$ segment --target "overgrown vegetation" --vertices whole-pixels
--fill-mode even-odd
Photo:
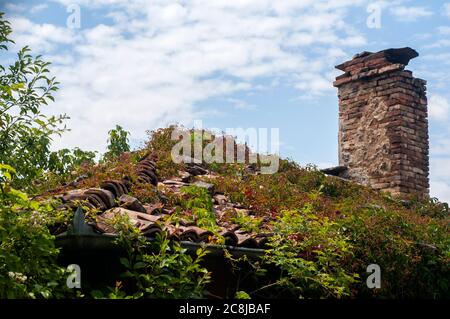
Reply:
[[[367,297],[402,298],[413,297],[442,298],[450,296],[449,277],[450,246],[449,233],[449,205],[434,199],[417,199],[400,200],[353,183],[326,176],[313,166],[302,167],[290,160],[281,160],[279,172],[272,175],[256,175],[246,171],[247,164],[211,163],[206,168],[217,174],[216,178],[205,179],[233,202],[250,209],[252,216],[236,211],[225,217],[245,231],[269,235],[268,248],[261,259],[250,264],[255,276],[252,288],[247,291],[238,289],[231,295],[238,298],[285,296],[297,298],[344,298]],[[83,295],[66,288],[67,271],[58,263],[58,251],[51,231],[70,222],[73,213],[61,208],[60,203],[48,197],[76,188],[98,187],[101,181],[126,178],[133,182],[130,194],[144,203],[168,204],[175,209],[170,218],[193,223],[213,233],[212,243],[222,243],[211,196],[206,189],[194,186],[182,187],[180,194],[164,196],[155,188],[138,180],[134,168],[139,159],[148,154],[156,162],[159,179],[177,177],[186,166],[172,162],[171,151],[177,141],[170,138],[175,127],[162,128],[149,133],[149,138],[144,149],[131,152],[128,143],[129,133],[119,126],[109,132],[108,150],[99,163],[95,162],[95,153],[79,149],[50,151],[52,137],[66,131],[63,123],[67,116],[47,117],[40,109],[53,99],[58,83],[49,75],[48,64],[39,57],[32,57],[28,48],[20,50],[16,63],[8,67],[0,66],[0,233],[0,298],[50,298],[79,297]],[[200,248],[193,258],[175,241],[169,241],[165,232],[148,242],[123,216],[117,216],[112,225],[119,233],[117,244],[125,249],[127,255],[120,260],[125,270],[114,286],[84,292],[84,296],[98,298],[200,298],[205,296],[206,285],[210,280],[210,274],[203,264],[206,250]],[[382,270],[382,288],[373,290],[365,286],[366,267],[373,263],[379,264]],[[7,50],[11,28],[0,13],[0,50]],[[249,260],[234,260],[225,253],[233,267]],[[204,133],[191,130],[192,142]],[[34,194],[47,194],[32,200]]]
[[[107,151],[104,155],[105,160],[120,156],[122,154],[130,151],[129,140],[129,132],[124,130],[120,125],[116,125],[116,127],[108,132],[109,137],[108,140]]]
[[[67,212],[55,209],[55,203],[49,202],[39,202],[30,200],[26,194],[11,187],[10,182],[15,173],[13,168],[4,164],[0,164],[0,298],[58,298],[72,295],[71,291],[67,289],[65,282],[68,274],[64,268],[57,264],[58,249],[55,247],[54,238],[50,233],[49,228],[64,221],[68,217]]]
[[[115,287],[105,288],[106,291],[96,290],[91,293],[94,298],[131,298],[135,299],[144,298],[199,298],[203,296],[205,285],[209,282],[210,276],[209,271],[200,264],[206,253],[204,249],[199,248],[196,253],[196,257],[192,258],[178,242],[170,242],[164,232],[157,235],[155,241],[149,241],[140,233],[138,229],[132,226],[126,216],[117,215],[111,224],[118,230],[117,244],[125,248],[128,255],[120,260],[126,270],[121,276]]]
[[[242,164],[213,164],[208,167],[221,175],[217,178],[207,181],[214,184],[217,191],[224,193],[234,202],[241,203],[254,211],[257,216],[235,215],[231,219],[247,231],[271,231],[276,234],[269,240],[273,249],[268,250],[266,263],[275,264],[284,271],[279,280],[270,284],[271,296],[278,295],[272,288],[277,287],[282,290],[291,290],[291,296],[327,296],[342,297],[371,296],[393,298],[418,297],[438,298],[449,295],[448,275],[450,253],[448,204],[432,199],[411,198],[407,200],[400,200],[374,190],[335,178],[327,177],[313,166],[301,167],[289,160],[281,160],[279,173],[271,175],[256,175],[246,174]],[[158,157],[168,158],[172,143],[170,133],[173,127],[153,132],[150,144],[158,143]],[[384,270],[382,289],[369,290],[365,285],[366,269],[370,263],[377,263]],[[173,174],[165,177],[174,176],[181,166],[167,161],[164,170]],[[294,257],[296,253],[310,257],[320,254],[311,260]],[[301,233],[302,226],[310,232],[306,235]],[[315,249],[319,245],[324,251]],[[321,244],[321,238],[328,241]],[[257,295],[262,296],[259,289]]]
[[[344,297],[350,295],[350,288],[352,284],[357,282],[358,274],[349,272],[345,267],[345,261],[352,258],[352,246],[337,223],[331,221],[327,218],[319,218],[307,208],[302,211],[285,211],[281,213],[273,224],[273,230],[275,235],[271,237],[269,246],[270,248],[265,256],[265,262],[279,267],[282,272],[277,283],[278,288],[287,289],[294,297],[301,298]]]
[[[213,203],[212,199],[210,195],[206,189],[195,186],[186,186],[181,189],[182,195],[181,197],[177,199],[178,203],[181,207],[190,211],[191,213],[191,220],[195,222],[199,227],[206,229],[213,232],[218,232],[218,227],[216,221],[216,217],[213,208]]]
[[[56,79],[50,76],[49,63],[42,60],[40,56],[33,57],[26,46],[18,54],[17,62],[8,67],[0,66],[0,171],[0,298],[53,298],[84,297],[81,292],[67,288],[66,280],[70,273],[58,262],[59,249],[55,245],[55,238],[50,231],[70,223],[73,212],[63,209],[58,201],[45,199],[33,200],[25,193],[13,187],[36,193],[56,194],[64,183],[69,188],[73,185],[97,183],[99,177],[114,177],[105,168],[125,162],[124,170],[116,172],[118,177],[128,176],[136,179],[132,167],[139,157],[139,152],[130,155],[129,133],[119,126],[109,131],[108,146],[101,165],[95,163],[95,152],[85,151],[78,148],[51,151],[50,147],[53,136],[62,134],[67,129],[63,122],[69,118],[65,115],[47,116],[40,110],[50,101],[54,101],[53,93],[58,89]],[[192,259],[177,243],[170,243],[163,233],[153,242],[146,241],[142,235],[125,220],[117,220],[115,226],[121,230],[117,244],[126,248],[129,257],[121,260],[127,268],[123,287],[120,282],[105,295],[111,298],[132,297],[187,298],[202,296],[203,288],[209,277],[209,272],[198,264],[206,253],[200,248],[196,258]],[[8,37],[11,32],[10,24],[0,12],[0,50],[7,50],[7,44],[13,42]],[[149,190],[136,182],[138,197],[143,200],[156,197],[153,189]],[[95,297],[104,296],[102,291],[86,292]]]

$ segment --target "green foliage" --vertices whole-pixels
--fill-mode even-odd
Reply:
[[[256,233],[267,232],[280,233],[274,225],[279,224],[284,211],[300,211],[299,215],[310,214],[307,219],[313,229],[321,229],[320,223],[324,223],[325,228],[338,232],[346,240],[337,239],[337,247],[344,242],[351,247],[352,254],[343,253],[335,262],[336,266],[325,263],[320,265],[320,259],[306,260],[288,258],[292,252],[289,246],[278,249],[269,249],[279,260],[270,264],[285,267],[284,274],[288,270],[289,275],[285,285],[270,285],[296,296],[302,295],[306,297],[380,296],[389,298],[410,297],[418,296],[429,298],[441,297],[450,295],[447,281],[441,279],[448,277],[449,261],[448,204],[439,202],[435,199],[413,199],[406,201],[342,179],[327,176],[311,165],[304,168],[289,160],[280,160],[280,171],[269,176],[248,174],[242,164],[212,165],[208,167],[220,175],[208,181],[215,185],[216,190],[228,196],[232,202],[239,203],[255,212],[256,216],[249,216],[242,214],[227,214],[230,221],[238,224],[244,230]],[[354,281],[353,273],[363,278],[367,277],[366,268],[370,263],[379,263],[385,273],[381,290],[371,290],[366,287],[365,282]],[[297,275],[303,275],[307,268],[311,277],[328,269],[329,273],[316,282],[306,293],[301,293],[293,283]],[[292,233],[286,232],[285,236],[295,235],[294,228],[288,225],[296,220],[286,221],[286,229],[292,229]],[[320,241],[321,232],[313,232],[310,236],[310,240]],[[258,288],[258,294],[271,290]],[[304,287],[307,283],[299,282],[300,287]],[[315,223],[311,222],[311,216],[315,216]]]
[[[313,166],[302,167],[290,160],[281,160],[279,172],[270,176],[248,174],[244,164],[212,164],[208,167],[221,175],[210,182],[232,200],[251,208],[257,215],[252,217],[239,213],[230,218],[244,230],[257,233],[263,229],[274,234],[269,241],[269,248],[261,261],[251,264],[256,274],[279,275],[274,282],[259,287],[252,292],[236,291],[235,298],[248,298],[255,293],[274,289],[276,294],[305,298],[320,297],[374,296],[392,298],[417,297],[449,297],[449,279],[450,241],[448,231],[449,205],[435,200],[414,199],[402,202],[392,196],[334,178],[328,177]],[[29,47],[18,51],[17,61],[9,66],[0,66],[0,298],[49,298],[72,296],[65,287],[65,270],[56,263],[58,252],[48,229],[67,222],[67,213],[55,209],[55,203],[31,200],[15,187],[34,189],[36,184],[49,182],[56,175],[59,182],[73,176],[68,172],[85,176],[79,187],[97,187],[102,180],[129,177],[133,182],[132,194],[143,201],[155,202],[159,198],[157,191],[138,183],[133,172],[137,158],[148,153],[158,162],[157,173],[160,178],[174,177],[185,165],[173,163],[171,149],[177,142],[170,138],[175,126],[153,131],[144,151],[129,154],[129,133],[119,126],[109,131],[108,149],[103,158],[108,162],[93,166],[94,153],[78,149],[50,152],[52,137],[62,134],[67,128],[63,125],[66,115],[46,116],[41,108],[53,99],[58,83],[49,73],[49,63],[31,55]],[[122,279],[114,287],[91,293],[96,298],[182,298],[201,297],[210,274],[200,264],[206,252],[201,248],[194,259],[177,242],[170,243],[164,233],[150,243],[120,215],[113,225],[119,230],[119,243],[127,249],[128,257],[121,260],[126,270]],[[171,198],[171,204],[201,227],[216,233],[218,229],[211,196],[205,189],[190,185]],[[357,274],[362,278],[369,263],[378,263],[382,270],[382,290],[368,290]],[[0,12],[0,50],[7,50],[11,28]],[[191,130],[191,143],[198,139],[203,132]],[[233,268],[240,265],[236,259]]]
[[[120,125],[116,125],[116,127],[108,132],[109,135],[107,149],[108,150],[104,155],[104,159],[110,159],[114,157],[117,157],[123,153],[130,151],[129,141],[129,137],[130,133],[124,130]]]
[[[67,217],[62,210],[57,214],[54,207],[51,203],[43,203],[30,200],[26,194],[11,187],[10,180],[15,173],[14,169],[7,165],[0,164],[0,298],[56,298],[65,297],[71,294],[66,287],[65,280],[68,275],[65,270],[57,264],[58,249],[54,245],[54,238],[49,231],[49,227],[57,223],[64,222]]]
[[[166,128],[161,128],[157,130],[153,131],[148,131],[147,133],[150,137],[146,144],[146,148],[152,155],[158,163],[157,168],[157,173],[158,177],[163,178],[169,178],[177,175],[178,170],[183,167],[183,163],[179,164],[173,162],[171,153],[173,146],[178,142],[171,139],[172,133],[176,127],[175,126],[171,126]]]
[[[51,139],[55,135],[59,135],[66,130],[65,126],[61,127],[63,121],[67,119],[67,115],[47,116],[41,111],[41,107],[50,101],[54,101],[53,93],[58,89],[56,79],[50,76],[48,67],[50,63],[42,60],[40,56],[32,57],[29,47],[25,47],[18,52],[17,59],[13,64],[7,67],[0,65],[0,141],[0,163],[9,163],[15,167],[19,178],[15,180],[15,184],[23,186],[29,185],[32,180],[38,178],[48,169]],[[7,50],[7,43],[12,41],[8,37],[11,32],[10,24],[2,18],[4,14],[0,13],[0,50]]]
[[[450,287],[448,281],[443,278],[449,278],[450,272],[449,264],[450,250],[450,243],[448,223],[412,215],[410,212],[399,212],[384,209],[380,207],[369,205],[365,208],[339,221],[349,237],[353,247],[354,257],[349,263],[349,268],[363,275],[368,264],[375,263],[382,268],[382,286],[380,290],[370,291],[363,284],[359,288],[359,295],[370,295],[374,294],[379,297],[396,298],[441,298],[450,296]]]
[[[203,296],[205,286],[210,280],[210,273],[200,264],[207,251],[198,248],[195,258],[191,257],[183,247],[177,242],[170,243],[165,233],[158,234],[154,241],[149,241],[140,234],[139,230],[132,226],[126,216],[117,216],[112,222],[119,234],[117,243],[126,248],[129,257],[121,259],[121,263],[125,266],[126,271],[123,275],[124,287],[119,284],[114,288],[110,288],[106,294],[100,291],[94,291],[93,296],[97,298],[101,297],[118,298],[199,298]]]
[[[1,45],[0,46],[0,50],[7,50],[7,44],[8,42],[13,43],[13,41],[7,37],[11,34],[12,30],[10,26],[10,23],[3,18],[4,14],[3,12],[0,12],[0,41]],[[0,69],[3,69],[3,66],[0,66]]]
[[[322,184],[326,178],[325,174],[319,171],[315,165],[309,164],[305,167],[301,167],[296,163],[292,161],[286,160],[281,160],[279,172],[284,175],[289,182],[293,184],[298,186],[302,191],[308,192],[313,190],[317,190]]]
[[[232,217],[231,216],[231,221],[234,222],[238,225],[239,225],[242,230],[250,232],[258,233],[262,224],[263,219],[260,217],[250,216],[244,213],[238,211],[236,215]]]
[[[216,221],[216,217],[213,211],[213,201],[210,195],[206,189],[192,185],[193,186],[186,186],[181,188],[181,191],[184,196],[182,198],[180,203],[182,207],[188,209],[192,211],[193,217],[199,227],[215,232],[219,231]]]
[[[72,150],[66,148],[50,153],[48,166],[50,171],[57,174],[62,175],[69,173],[72,170],[84,164],[93,164],[97,152],[88,151],[84,151],[77,147]]]
[[[268,264],[273,264],[281,269],[281,275],[275,285],[280,289],[288,289],[290,293],[299,298],[340,297],[350,296],[350,286],[358,280],[358,274],[348,272],[343,266],[343,262],[352,256],[352,247],[337,224],[325,218],[321,219],[307,210],[302,212],[292,211],[284,211],[274,223],[273,228],[275,235],[270,238],[269,249],[264,257],[264,261]]]
[[[441,219],[448,218],[450,215],[450,209],[448,203],[441,203],[437,198],[423,199],[419,199],[415,198],[411,200],[403,202],[403,205],[409,208],[415,210],[419,214],[423,216],[428,216]]]
[[[212,199],[210,195],[206,189],[193,185],[188,186],[181,187],[181,192],[186,195],[185,200],[186,198],[185,204],[185,208],[190,209],[200,208],[208,211],[212,211],[213,207],[213,203]]]
[[[237,291],[235,295],[235,299],[251,299],[250,295],[244,291]]]

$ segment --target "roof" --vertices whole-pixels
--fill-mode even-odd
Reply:
[[[109,222],[118,214],[128,216],[133,225],[137,227],[145,237],[152,238],[162,231],[167,231],[169,239],[199,243],[217,243],[222,240],[223,245],[250,248],[265,248],[270,231],[265,232],[263,226],[260,232],[256,233],[242,229],[239,225],[233,222],[233,217],[245,215],[248,219],[253,217],[251,209],[240,204],[231,202],[229,198],[222,193],[216,192],[213,184],[206,181],[216,178],[217,174],[196,163],[187,164],[184,171],[178,171],[178,176],[160,181],[156,173],[157,163],[144,156],[135,166],[136,174],[141,184],[153,188],[161,199],[161,201],[140,202],[137,198],[129,195],[133,183],[130,178],[116,179],[107,179],[100,182],[98,187],[69,190],[59,196],[65,205],[74,209],[82,205],[97,212],[97,218],[88,222],[98,234],[111,235],[117,233]],[[214,232],[198,225],[195,219],[183,218],[183,214],[187,217],[193,213],[187,209],[182,212],[167,200],[167,197],[180,195],[185,186],[194,186],[205,189],[213,198],[212,209],[219,230]],[[59,229],[55,234],[60,234],[66,229]],[[255,170],[252,174],[259,174]],[[177,218],[172,217],[177,214]]]

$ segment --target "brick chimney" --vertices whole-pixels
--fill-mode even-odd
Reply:
[[[362,184],[400,196],[412,194],[423,196],[429,196],[429,150],[426,87],[426,81],[413,77],[412,72],[404,69],[410,60],[418,56],[417,52],[410,48],[384,50],[376,53],[366,52],[358,54],[351,60],[335,67],[346,72],[335,79],[334,86],[338,88],[339,106],[339,165],[347,168],[341,175]]]

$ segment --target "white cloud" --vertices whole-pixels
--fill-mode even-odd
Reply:
[[[437,198],[442,202],[450,203],[450,183],[449,183],[445,181],[431,181],[430,184],[430,191],[431,197],[435,197]]]
[[[8,2],[3,5],[4,10],[8,13],[23,13],[26,11],[30,12],[32,14],[39,12],[49,7],[47,3],[38,4],[33,6],[26,6],[25,4],[21,3],[16,3]]]
[[[335,167],[339,165],[337,163],[329,162],[320,162],[316,164],[319,169],[325,169]],[[306,164],[308,164],[307,162]]]
[[[438,27],[438,30],[439,34],[444,35],[450,35],[450,27],[448,26],[440,26],[442,27]]]
[[[131,131],[134,139],[144,138],[144,131],[176,121],[186,123],[216,110],[199,111],[196,104],[213,97],[227,97],[237,92],[249,92],[260,88],[262,78],[270,83],[275,79],[300,90],[298,95],[317,94],[333,89],[334,65],[342,59],[355,52],[356,48],[367,43],[365,37],[346,22],[349,7],[359,6],[365,2],[360,0],[318,1],[312,0],[275,2],[267,0],[220,1],[196,0],[175,3],[164,1],[79,0],[75,3],[82,6],[82,14],[91,8],[103,7],[102,12],[114,22],[107,25],[101,24],[87,29],[81,21],[82,29],[73,30],[48,24],[36,24],[24,18],[16,17],[13,25],[19,43],[31,44],[32,49],[45,53],[54,63],[52,70],[61,84],[56,103],[50,107],[52,113],[66,113],[72,117],[68,124],[72,131],[63,135],[63,139],[55,141],[57,147],[72,147],[76,145],[89,149],[102,149],[106,142],[106,132],[117,123]],[[74,1],[56,0],[65,6]],[[241,103],[234,103],[235,107],[250,107]]]
[[[311,72],[305,72],[298,75],[299,81],[295,87],[299,89],[307,92],[310,94],[319,94],[325,91],[331,91],[334,89],[332,85],[330,85],[331,79],[324,76],[320,74]]]
[[[431,165],[430,192],[431,196],[436,197],[441,201],[450,203],[450,153],[447,153],[448,157],[432,157],[430,165]]]
[[[432,134],[430,137],[430,192],[431,196],[436,197],[442,201],[450,203],[450,128],[446,127],[437,134]]]
[[[433,14],[434,13],[425,7],[412,7],[400,6],[390,7],[390,12],[400,21],[405,21],[409,22],[418,20],[419,18],[428,17],[432,16]]]
[[[102,150],[106,142],[107,131],[116,124],[120,124],[132,133],[133,140],[143,138],[144,131],[175,122],[189,123],[204,116],[219,113],[216,109],[199,110],[197,104],[212,97],[224,97],[234,108],[251,110],[257,107],[240,98],[229,98],[236,92],[251,93],[264,88],[259,79],[267,79],[274,85],[289,85],[298,89],[301,97],[335,91],[331,84],[337,72],[332,66],[352,56],[360,47],[367,44],[366,38],[346,22],[349,7],[365,5],[368,1],[350,0],[320,1],[314,0],[289,0],[285,1],[247,0],[232,2],[225,0],[212,1],[202,0],[185,1],[177,4],[165,1],[127,0],[77,0],[83,12],[92,8],[104,7],[105,16],[112,18],[113,23],[109,25],[102,24],[89,28],[82,25],[82,30],[73,30],[50,24],[38,24],[22,17],[13,17],[14,38],[19,46],[30,45],[34,51],[45,53],[45,58],[54,63],[51,69],[62,84],[55,103],[50,106],[50,113],[66,113],[73,118],[67,124],[72,130],[55,141],[55,148],[79,146],[85,149]],[[431,194],[444,201],[450,201],[450,134],[431,138]],[[405,7],[402,0],[390,1],[376,1],[400,20],[412,21],[434,14],[424,7]],[[429,104],[430,120],[447,120],[450,115],[449,101],[443,95],[432,95]],[[436,88],[438,78],[447,86],[449,72],[426,69],[425,78],[433,81]],[[20,14],[26,7],[11,4],[10,10]],[[450,27],[441,26],[437,32],[445,36],[450,34]],[[73,0],[53,0],[65,5],[72,4]],[[447,60],[448,54],[443,53],[433,59]],[[444,38],[436,45],[447,46],[450,42]],[[319,167],[332,167],[335,163],[319,163]],[[45,5],[36,5],[35,12],[45,9]],[[283,149],[292,149],[292,146],[282,144]]]
[[[433,173],[433,176],[437,179],[447,180],[450,184],[450,153],[449,155],[448,153],[449,157],[436,157],[431,161],[431,165]]]
[[[12,39],[13,38],[16,44],[12,47],[16,50],[26,45],[30,46],[35,52],[46,53],[56,49],[59,44],[69,44],[74,43],[76,38],[75,34],[66,28],[56,26],[52,24],[36,24],[26,18],[15,16],[9,19],[10,20],[13,31]]]
[[[440,121],[444,121],[448,119],[450,112],[450,105],[448,101],[445,97],[438,95],[433,95],[430,97],[429,104],[429,117],[434,120]]]
[[[443,7],[443,14],[450,18],[450,3],[445,3]]]
[[[441,39],[431,44],[423,46],[425,47],[423,48],[432,49],[445,47],[449,47],[450,45],[450,40],[446,39]]]
[[[257,109],[257,106],[253,104],[251,104],[244,100],[232,98],[228,98],[227,101],[230,102],[235,109],[246,110],[253,110]]]
[[[450,157],[450,131],[436,135],[436,134],[431,135],[430,143],[432,156],[437,156],[435,157],[444,156]]]
[[[4,4],[4,8],[6,12],[22,12],[26,10],[27,9],[25,5],[21,4],[17,4],[10,2]]]
[[[30,9],[30,13],[34,14],[39,12],[48,8],[48,4],[44,3],[43,4],[39,4],[31,7]]]
[[[450,53],[436,53],[432,54],[428,54],[423,56],[422,59],[429,61],[435,62],[439,62],[439,63],[441,66],[446,65],[450,65]]]

